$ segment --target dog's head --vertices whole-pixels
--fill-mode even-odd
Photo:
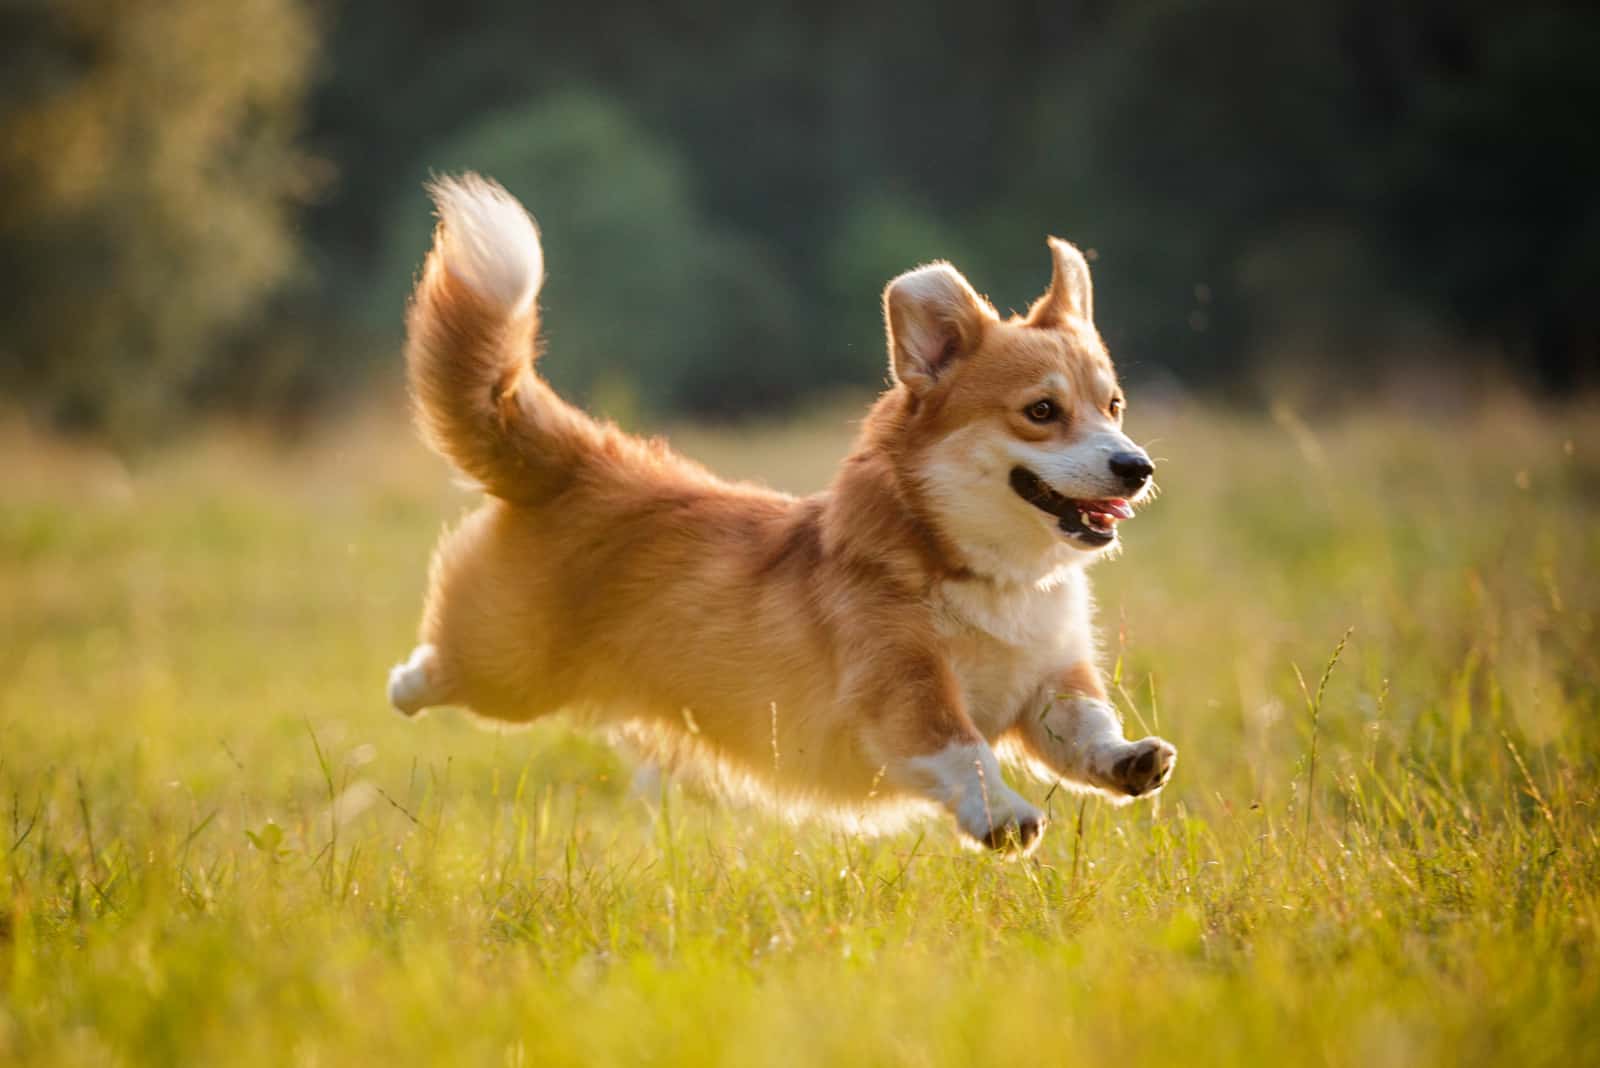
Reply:
[[[1132,516],[1132,505],[1149,494],[1154,467],[1147,454],[1121,431],[1125,399],[1092,318],[1092,289],[1087,261],[1072,244],[1051,239],[1054,273],[1050,288],[1025,315],[1002,319],[953,267],[939,262],[896,277],[885,290],[884,301],[893,376],[903,392],[903,470],[919,485],[939,526],[982,571],[1020,579],[1036,579],[1117,544],[1117,522]]]

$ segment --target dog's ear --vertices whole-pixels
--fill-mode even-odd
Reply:
[[[1066,317],[1076,317],[1089,322],[1093,321],[1093,290],[1088,263],[1082,252],[1069,242],[1051,236],[1048,242],[1053,261],[1053,278],[1049,290],[1033,304],[1028,317],[1029,325],[1041,327],[1057,327]]]
[[[977,294],[963,276],[947,263],[934,263],[906,273],[890,282],[883,295],[892,374],[915,394],[926,390],[957,360],[977,349],[985,324],[997,318],[993,308]]]

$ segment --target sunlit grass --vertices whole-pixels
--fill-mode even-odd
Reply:
[[[1443,424],[1378,413],[1325,424],[1187,410],[1147,413],[1133,428],[1161,459],[1162,498],[1126,528],[1127,553],[1096,571],[1107,657],[1130,723],[1158,729],[1181,749],[1178,773],[1159,803],[1118,810],[1057,791],[1047,799],[1054,823],[1035,862],[1008,864],[961,850],[943,823],[877,841],[782,822],[673,788],[646,801],[629,795],[630,767],[600,740],[551,724],[511,735],[481,731],[449,713],[408,724],[385,709],[382,676],[412,641],[426,556],[438,527],[471,503],[397,422],[375,417],[290,445],[222,431],[135,469],[8,431],[0,521],[0,1061],[50,1063],[1173,1063],[1576,1064],[1600,1058],[1600,866],[1594,806],[1600,798],[1600,420],[1593,409],[1543,413],[1509,404]],[[851,408],[781,429],[674,435],[715,468],[803,492],[820,486],[847,443]]]

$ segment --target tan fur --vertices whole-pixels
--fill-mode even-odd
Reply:
[[[1069,695],[1089,697],[1104,701],[1107,696],[1099,670],[1090,662],[1084,661],[1073,665],[1063,672],[1058,685],[1061,692]]]
[[[437,449],[486,487],[485,503],[443,539],[434,557],[419,650],[399,706],[460,705],[491,719],[521,723],[563,709],[691,746],[777,796],[839,806],[926,799],[952,809],[969,835],[998,845],[997,832],[1028,825],[1025,815],[975,829],[927,758],[978,751],[1043,714],[1057,689],[1104,698],[1092,654],[1081,565],[1092,554],[1049,547],[1029,582],[990,574],[962,543],[927,490],[927,467],[958,430],[1018,438],[1044,448],[1073,441],[1118,388],[1093,326],[1044,298],[1027,319],[1002,320],[964,284],[927,268],[896,281],[886,297],[897,383],[871,409],[856,445],[827,492],[803,499],[720,480],[659,442],[643,441],[589,417],[560,399],[535,372],[537,313],[474,290],[447,259],[448,210],[409,311],[407,363],[420,426]],[[1060,652],[991,633],[961,606],[973,596],[1007,614],[1016,598],[1055,597],[1058,586],[1082,604],[1082,619],[1053,629]],[[1052,373],[1074,414],[1055,427],[1032,426],[1020,412]],[[1120,791],[1045,747],[1027,746],[1030,756],[1087,787]],[[993,681],[965,664],[1011,664]],[[992,690],[1009,707],[972,707]],[[1033,524],[1035,513],[1019,501],[1014,521]]]

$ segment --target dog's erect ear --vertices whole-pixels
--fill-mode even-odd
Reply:
[[[1053,279],[1049,290],[1033,304],[1028,317],[1029,325],[1041,327],[1057,326],[1068,316],[1093,322],[1093,292],[1088,263],[1081,251],[1068,242],[1052,237],[1048,241],[1053,261]]]
[[[984,324],[997,318],[993,308],[975,292],[962,275],[947,263],[934,263],[906,273],[891,281],[883,293],[892,375],[916,394],[930,387],[955,361],[973,351],[980,341]]]

